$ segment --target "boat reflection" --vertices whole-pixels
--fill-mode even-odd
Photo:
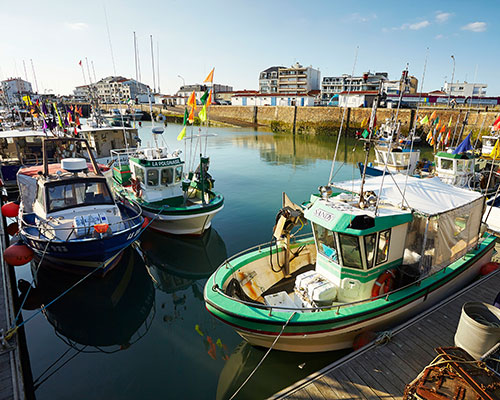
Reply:
[[[29,289],[29,294],[23,308],[30,310],[45,307],[43,312],[50,324],[54,326],[57,334],[69,345],[76,343],[88,346],[117,346],[121,349],[127,348],[145,335],[149,329],[154,313],[155,292],[153,284],[139,255],[131,248],[127,248],[117,266],[103,278],[95,279],[92,276],[77,284],[81,277],[59,271],[42,264],[36,273],[35,269],[39,261],[35,259],[32,263],[32,270],[35,286],[30,289],[28,281],[20,280],[18,284],[22,298]],[[61,298],[49,305],[49,303],[62,294]]]
[[[350,350],[318,353],[296,353],[280,351],[271,351],[265,360],[246,384],[241,389],[235,398],[242,400],[246,399],[267,398],[322,368],[347,354]],[[243,340],[235,349],[225,364],[219,376],[216,399],[223,400],[231,398],[257,366],[266,353],[267,349],[253,346]]]

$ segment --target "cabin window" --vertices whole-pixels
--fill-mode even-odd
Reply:
[[[161,184],[167,186],[173,182],[173,169],[171,168],[163,168],[161,172]]]
[[[157,186],[159,181],[159,173],[157,169],[148,169],[147,172],[147,185],[150,186]]]
[[[135,166],[134,165],[134,170],[135,178],[141,181],[142,182],[144,182],[144,171],[141,167]]]
[[[86,182],[78,182],[51,186],[47,186],[48,200],[48,212],[54,212],[59,210],[81,206],[97,205],[102,204],[114,204],[114,203],[105,181],[90,181]]]
[[[377,254],[376,263],[377,265],[387,261],[388,258],[389,248],[390,237],[391,229],[380,232],[379,237],[377,249]]]
[[[177,166],[175,170],[175,183],[177,183],[181,181],[182,179],[182,175],[183,169],[182,164],[181,166]]]
[[[315,235],[317,243],[318,251],[322,254],[330,259],[336,263],[339,263],[338,257],[338,253],[336,244],[335,239],[334,232],[328,230],[320,225],[314,224]]]
[[[343,265],[347,267],[355,268],[359,269],[363,269],[361,258],[360,247],[359,242],[359,238],[356,236],[344,234],[339,234],[340,243],[342,254]]]
[[[42,205],[43,208],[45,204],[44,199],[43,193],[44,193],[43,187],[39,186],[37,186],[37,194],[36,199],[40,205]]]
[[[445,159],[440,159],[441,169],[448,170],[452,170],[453,168],[453,160]]]
[[[376,234],[374,233],[375,234],[368,235],[364,237],[365,249],[366,254],[367,268],[370,269],[374,264],[375,247],[376,241]]]

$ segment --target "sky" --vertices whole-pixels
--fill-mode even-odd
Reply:
[[[409,1],[271,0],[153,0],[142,2],[125,0],[45,1],[25,1],[0,0],[0,79],[18,76],[25,78],[24,61],[28,78],[35,90],[31,61],[32,59],[40,93],[71,94],[75,86],[85,84],[79,61],[83,61],[86,82],[88,75],[85,59],[94,64],[97,80],[112,74],[135,78],[133,31],[137,37],[142,82],[153,86],[149,35],[153,35],[155,58],[159,49],[159,83],[162,93],[174,94],[182,84],[200,83],[215,66],[214,83],[230,85],[236,90],[258,89],[259,72],[273,65],[289,66],[296,62],[319,69],[322,77],[353,73],[358,76],[367,71],[388,72],[390,79],[398,79],[408,62],[410,74],[418,77],[420,90],[426,60],[423,92],[440,89],[446,80],[488,83],[487,96],[500,96],[500,81],[497,73],[500,62],[498,17],[500,9],[500,1]]]

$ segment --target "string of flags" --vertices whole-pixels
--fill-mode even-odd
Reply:
[[[187,107],[185,109],[183,121],[183,127],[181,131],[177,137],[177,140],[180,141],[185,137],[187,125],[188,123],[193,124],[195,119],[194,114],[196,110],[196,95],[194,89],[187,101]],[[204,94],[201,96],[200,100],[203,106],[198,115],[198,117],[202,123],[208,120],[208,114],[207,112],[208,108],[212,103],[213,88],[211,88],[206,90]],[[210,72],[203,82],[204,83],[211,83],[213,87],[214,67]],[[188,113],[188,107],[190,107],[190,111]]]

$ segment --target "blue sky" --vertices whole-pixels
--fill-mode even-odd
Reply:
[[[500,83],[497,72],[500,63],[498,18],[500,3],[496,1],[383,1],[247,0],[170,0],[141,2],[112,0],[60,1],[20,1],[0,0],[0,79],[15,76],[25,77],[22,60],[26,62],[29,80],[33,81],[30,59],[33,59],[40,91],[52,89],[55,93],[70,93],[76,85],[84,84],[78,61],[86,57],[94,62],[97,79],[114,74],[104,11],[106,7],[117,75],[135,77],[133,30],[138,36],[142,81],[152,86],[152,79],[149,34],[160,46],[160,86],[163,93],[174,93],[181,83],[180,74],[187,83],[200,83],[215,65],[215,83],[232,85],[236,89],[258,89],[258,72],[272,65],[292,65],[295,61],[321,69],[322,77],[352,72],[357,45],[359,47],[355,75],[368,71],[388,71],[390,79],[398,79],[407,62],[411,73],[421,81],[427,47],[429,51],[424,92],[441,88],[445,79],[451,80],[453,64],[451,54],[456,58],[455,80],[488,83],[487,95],[500,95]]]

